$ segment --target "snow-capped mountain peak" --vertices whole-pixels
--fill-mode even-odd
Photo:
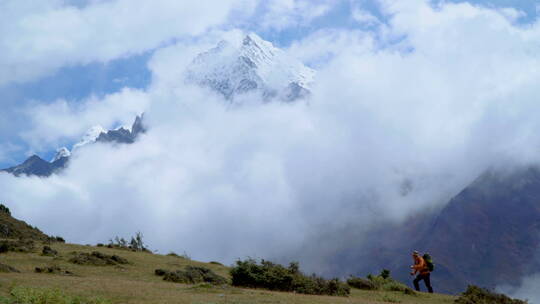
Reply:
[[[221,94],[228,99],[234,99],[235,96],[254,91],[259,91],[266,100],[276,97],[281,100],[290,101],[307,96],[309,92],[310,85],[314,80],[315,71],[307,67],[278,48],[274,47],[270,42],[264,40],[255,34],[249,34],[243,38],[239,44],[228,41],[222,41],[214,48],[197,56],[188,67],[186,73],[186,81],[210,88]]]
[[[74,150],[91,143],[94,143],[100,135],[101,133],[105,133],[107,132],[102,126],[98,125],[91,127],[86,133],[80,141],[73,146],[72,150]]]
[[[56,154],[54,158],[50,161],[53,162],[54,162],[64,157],[70,157],[71,155],[71,153],[68,148],[64,147],[63,147],[59,149],[58,149]]]

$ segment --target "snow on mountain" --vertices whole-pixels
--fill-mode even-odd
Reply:
[[[77,153],[77,149],[96,142],[118,144],[130,144],[134,143],[139,135],[146,132],[146,128],[143,119],[143,115],[139,115],[135,120],[131,127],[127,128],[123,127],[107,131],[102,126],[95,126],[89,129],[80,141],[72,146],[72,152]],[[68,148],[63,147],[58,149],[54,158],[49,162],[44,160],[37,155],[33,155],[21,164],[8,168],[0,170],[0,172],[7,172],[16,176],[27,175],[32,175],[46,177],[58,172],[67,167],[72,154]]]
[[[70,157],[71,155],[71,153],[68,148],[64,147],[63,147],[59,149],[58,149],[56,154],[54,158],[50,161],[53,162],[54,162],[64,157]]]
[[[186,81],[210,88],[223,95],[226,99],[233,100],[235,96],[258,90],[266,100],[277,98],[283,101],[292,101],[309,95],[310,85],[314,82],[315,71],[307,67],[281,50],[275,47],[269,42],[262,39],[255,34],[248,34],[240,44],[226,41],[222,41],[214,48],[197,56],[188,67],[186,73]]]
[[[106,133],[107,131],[102,127],[98,125],[97,125],[90,128],[79,142],[74,145],[72,149],[73,150],[80,148],[85,145],[92,143],[94,143],[100,135],[102,133]]]

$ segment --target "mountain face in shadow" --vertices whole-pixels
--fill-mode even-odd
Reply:
[[[518,284],[521,277],[540,271],[540,261],[536,258],[539,252],[540,238],[540,169],[532,167],[511,172],[500,172],[490,171],[485,173],[450,201],[446,208],[441,212],[434,224],[417,244],[437,257],[440,271],[437,275],[442,284],[441,289],[450,291],[463,290],[467,285],[472,283],[490,288],[505,284]]]
[[[432,277],[433,286],[437,292],[457,293],[462,291],[470,284],[491,288],[502,285],[518,285],[522,277],[540,272],[540,173],[540,168],[528,167],[510,172],[488,171],[478,178],[458,194],[442,210],[432,210],[412,217],[400,224],[388,223],[372,230],[368,239],[360,245],[338,255],[335,264],[341,275],[352,274],[364,276],[369,273],[378,274],[383,268],[392,270],[392,276],[403,282],[411,282],[412,278],[409,274],[412,261],[410,254],[413,250],[428,252],[433,256],[436,265]],[[354,265],[352,271],[344,266],[340,269],[340,265]]]
[[[52,162],[49,162],[43,159],[36,155],[33,155],[23,162],[22,164],[2,170],[1,170],[12,174],[16,176],[25,175],[33,175],[41,177],[47,177],[58,171],[62,169],[67,165],[69,158],[67,157],[62,157]]]

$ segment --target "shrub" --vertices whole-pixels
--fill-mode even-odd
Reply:
[[[59,274],[64,275],[73,275],[73,273],[71,271],[65,270],[59,267],[60,266],[53,265],[55,266],[36,267],[35,270],[36,273]]]
[[[207,268],[202,267],[190,266],[186,266],[184,270],[170,271],[165,270],[161,269],[156,269],[155,274],[159,276],[163,276],[165,281],[188,284],[209,283],[215,285],[219,285],[228,283],[226,279],[216,274],[211,270]]]
[[[49,236],[48,239],[49,242],[52,242],[65,243],[65,242],[64,238],[63,238],[59,236]]]
[[[104,266],[108,265],[127,264],[129,263],[127,259],[121,257],[116,255],[107,255],[100,252],[95,251],[90,254],[88,253],[79,253],[75,252],[73,257],[68,261],[75,264],[84,265]]]
[[[143,240],[143,236],[141,232],[137,232],[135,236],[136,237],[132,237],[130,243],[130,248],[136,251],[143,251],[147,250],[145,245],[144,244]]]
[[[403,284],[391,278],[389,271],[383,270],[379,276],[368,275],[366,279],[361,278],[352,276],[347,280],[347,284],[354,288],[368,290],[377,290],[397,292],[401,292],[407,295],[416,295],[415,291]]]
[[[455,302],[457,304],[481,304],[485,303],[496,304],[525,304],[528,302],[520,300],[510,298],[507,296],[502,294],[498,294],[482,288],[473,285],[469,285],[467,289]]]
[[[151,253],[151,252],[145,245],[143,241],[143,236],[141,232],[137,232],[135,236],[130,238],[132,239],[128,242],[125,238],[119,238],[117,235],[114,239],[110,239],[108,244],[107,247],[110,248],[124,249],[134,251]]]
[[[9,208],[2,204],[0,204],[0,213],[3,213],[8,215],[11,216],[11,213]]]
[[[17,252],[28,253],[34,251],[34,241],[30,240],[3,240],[1,241],[0,242],[0,253],[4,253],[9,251],[13,252]]]
[[[44,246],[42,250],[42,255],[45,256],[51,256],[53,257],[58,255],[58,251],[55,250],[48,246]]]
[[[292,263],[287,267],[267,261],[263,260],[259,263],[252,259],[242,261],[237,261],[236,266],[231,269],[232,285],[241,287],[262,288],[272,290],[295,292],[307,294],[326,295],[347,296],[350,292],[350,287],[337,279],[327,280],[321,277],[315,275],[309,276],[304,275],[299,269],[299,263]]]
[[[367,279],[360,278],[351,276],[348,280],[347,278],[347,284],[352,287],[355,288],[363,290],[376,290],[377,286],[371,281]]]

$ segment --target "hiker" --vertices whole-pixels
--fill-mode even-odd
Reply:
[[[410,273],[413,277],[416,274],[418,274],[414,280],[413,283],[416,291],[420,291],[419,284],[420,281],[423,280],[429,293],[433,293],[433,291],[430,280],[430,271],[428,266],[424,258],[420,255],[418,251],[414,251],[412,255],[414,260],[414,264],[415,265],[411,266],[412,272]]]

